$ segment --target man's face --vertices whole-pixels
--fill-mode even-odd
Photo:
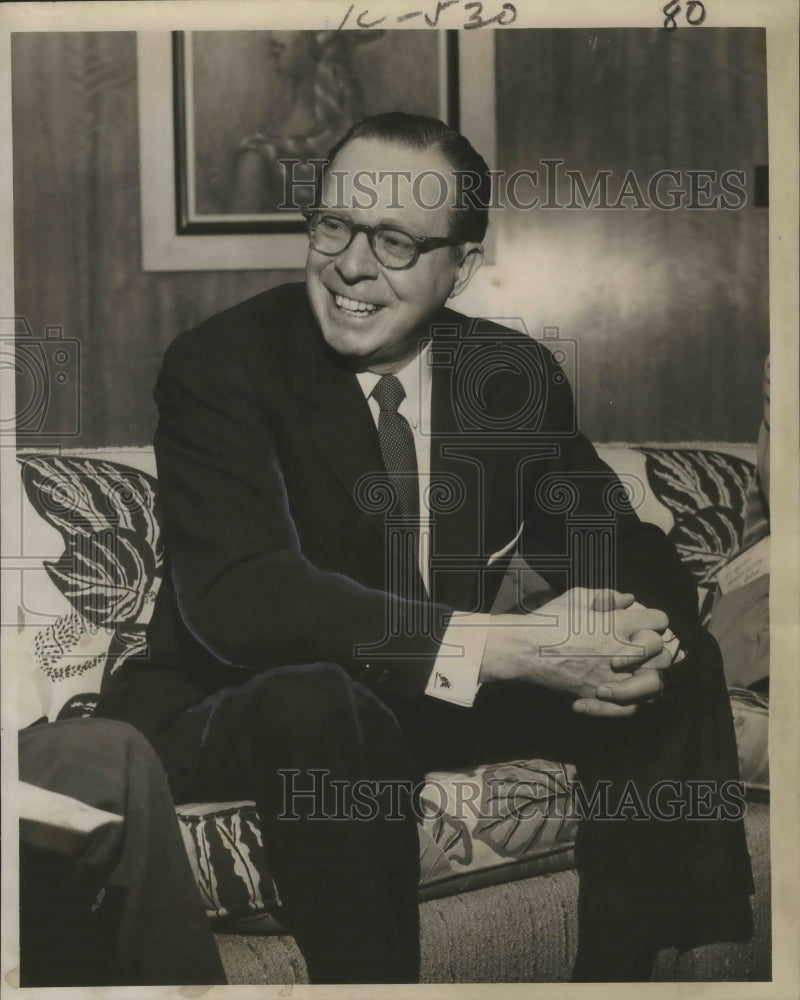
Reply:
[[[479,244],[466,244],[460,248],[442,247],[421,255],[412,269],[394,270],[383,267],[374,256],[365,233],[358,233],[348,248],[333,258],[309,247],[306,268],[308,296],[326,342],[335,352],[358,361],[360,367],[383,372],[397,369],[417,351],[420,338],[428,335],[427,321],[451,295],[461,291],[481,262]],[[331,213],[368,226],[389,225],[417,236],[449,237],[455,179],[448,161],[437,152],[410,150],[404,146],[375,139],[355,139],[343,148],[327,172],[321,205],[333,209]],[[355,207],[353,198],[365,205],[371,197],[354,189],[352,181],[359,171],[374,171],[376,175],[360,182],[377,195],[375,207]],[[417,186],[419,197],[413,197],[413,180],[425,171],[436,171],[449,185],[444,200],[438,179],[426,176]],[[394,195],[390,176],[378,181],[381,171],[396,173]],[[397,173],[403,170],[411,174],[410,182]],[[426,208],[438,202],[440,207]]]

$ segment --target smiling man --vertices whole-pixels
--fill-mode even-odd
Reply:
[[[394,112],[358,123],[333,149],[308,221],[307,281],[270,290],[180,335],[167,352],[156,390],[160,419],[155,441],[167,569],[149,630],[150,661],[122,669],[97,710],[137,725],[157,747],[178,802],[255,799],[286,922],[306,956],[311,982],[405,982],[419,978],[418,850],[412,786],[428,769],[542,755],[576,762],[584,790],[609,789],[612,809],[633,782],[643,797],[666,780],[680,805],[684,781],[709,780],[716,790],[737,775],[736,750],[718,650],[698,622],[695,588],[662,531],[639,521],[612,473],[577,429],[569,380],[547,349],[508,328],[463,316],[445,305],[468,285],[482,262],[490,179],[487,166],[464,137],[435,120]],[[620,809],[618,822],[585,819],[576,845],[581,888],[575,980],[644,980],[658,946],[744,938],[750,933],[749,864],[740,821],[642,822]],[[369,821],[355,809],[331,810],[301,793],[287,810],[285,774],[295,775],[295,791],[309,788],[315,770],[345,789],[365,780],[384,790]],[[538,611],[497,603],[503,574],[517,551],[538,572],[542,585]]]
[[[397,370],[419,352],[420,342],[430,338],[428,321],[446,301],[464,289],[483,260],[480,229],[472,240],[454,238],[451,233],[457,189],[453,166],[438,149],[402,149],[377,137],[355,138],[334,149],[333,174],[328,174],[319,209],[308,212],[311,243],[306,272],[307,294],[327,344],[339,355],[357,360],[370,370],[383,373]],[[422,179],[412,187],[396,184],[398,176]],[[350,207],[344,212],[329,210],[340,203]],[[361,237],[354,230],[354,225],[367,227]],[[353,185],[358,178],[360,191]]]

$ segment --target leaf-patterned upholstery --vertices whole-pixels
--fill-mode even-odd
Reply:
[[[105,458],[62,455],[21,456],[22,484],[31,507],[60,534],[64,549],[58,558],[43,561],[47,574],[70,608],[35,636],[34,657],[39,670],[51,688],[67,693],[53,698],[49,719],[92,712],[98,691],[122,663],[144,652],[146,623],[162,576],[162,552],[154,476]],[[428,775],[419,820],[421,867],[420,897],[427,898],[572,867],[576,819],[569,808],[572,767],[555,762],[531,760],[495,764],[462,772],[438,772]],[[642,448],[649,487],[675,520],[670,532],[698,584],[701,602],[708,603],[715,573],[740,546],[745,495],[752,471],[750,463],[724,452],[689,448]],[[280,910],[277,891],[268,870],[253,802],[181,806],[176,810],[189,856],[209,916],[228,918]],[[737,730],[744,740],[757,713],[767,711],[746,691],[732,697]],[[759,780],[765,789],[765,761],[759,762]]]
[[[661,502],[672,512],[675,523],[670,535],[682,559],[696,578],[701,612],[706,620],[710,611],[717,572],[741,546],[743,532],[745,499],[755,469],[750,462],[719,451],[686,448],[682,449],[641,449],[645,456],[648,481]]]

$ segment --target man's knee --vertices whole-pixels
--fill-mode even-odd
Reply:
[[[354,710],[354,683],[344,669],[336,664],[325,662],[274,668],[261,676],[247,695],[253,708],[262,718],[267,717],[273,725],[283,723],[310,728],[327,725],[333,722],[342,720]]]
[[[244,685],[220,694],[206,726],[205,747],[208,755],[241,760],[241,769],[271,772],[273,768],[301,767],[329,767],[343,773],[368,767],[385,772],[404,773],[410,768],[403,738],[391,713],[367,688],[352,679],[344,669],[334,663],[318,663],[273,668],[254,677]]]
[[[148,781],[164,779],[158,758],[147,740],[134,727],[122,722],[98,718],[81,718],[60,721],[22,731],[19,737],[19,769],[22,780],[100,807],[107,807],[112,800],[116,802],[134,774],[145,776]]]

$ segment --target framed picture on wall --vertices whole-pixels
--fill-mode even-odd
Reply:
[[[138,35],[139,103],[142,180],[143,264],[145,271],[303,267],[307,245],[301,209],[312,200],[315,174],[328,149],[355,120],[383,111],[400,110],[436,116],[469,135],[478,147],[493,152],[493,59],[490,33],[474,39],[469,32],[305,31],[204,31]],[[466,63],[470,68],[469,77],[459,69]],[[475,72],[476,59],[487,72]]]
[[[457,38],[455,32],[299,31],[221,31],[177,32],[173,34],[177,200],[179,232],[288,232],[302,230],[303,222],[297,209],[311,202],[316,166],[350,125],[368,115],[398,108],[439,118],[458,128]]]

